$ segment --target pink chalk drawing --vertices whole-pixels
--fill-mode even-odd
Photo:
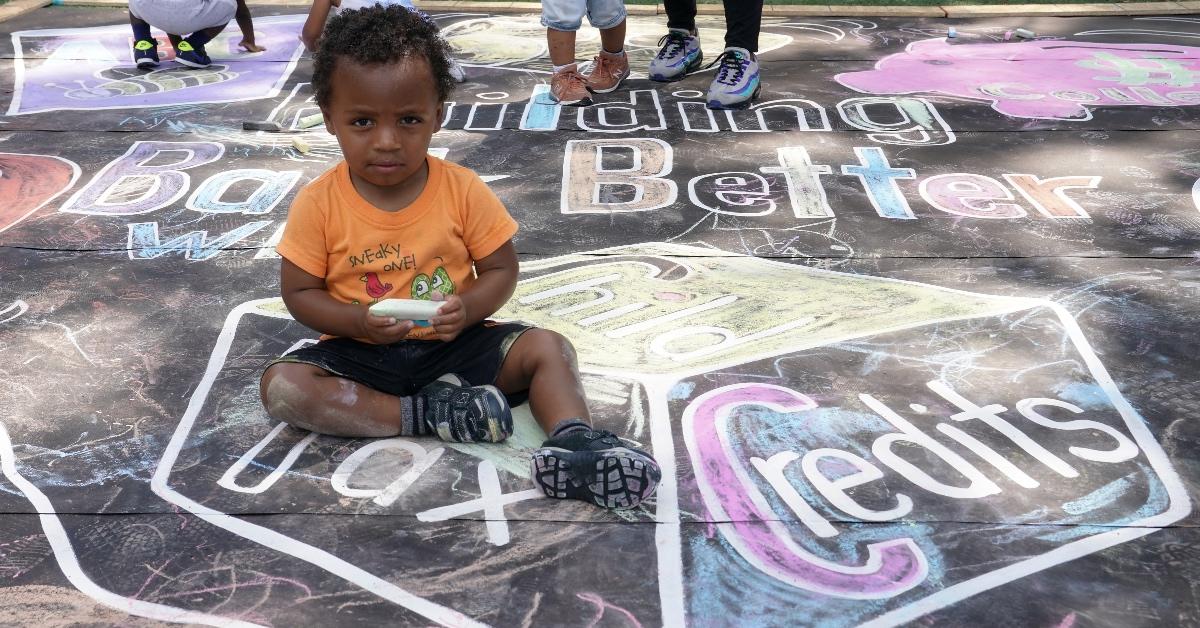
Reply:
[[[904,52],[882,58],[872,70],[837,74],[834,80],[856,91],[879,95],[925,93],[991,101],[994,110],[1012,117],[1081,121],[1091,119],[1093,107],[1122,106],[1200,106],[1200,48],[1158,44],[1107,44],[1058,40],[1043,40],[1015,43],[950,43],[942,38],[911,43]]]
[[[797,545],[790,532],[771,512],[770,506],[742,464],[730,449],[726,428],[729,416],[740,406],[751,405],[770,408],[779,412],[798,412],[816,408],[817,404],[808,397],[784,387],[764,384],[736,384],[716,389],[700,396],[686,408],[683,418],[684,439],[693,461],[697,485],[712,519],[723,536],[742,557],[762,572],[792,586],[841,598],[862,599],[890,598],[914,587],[925,579],[928,569],[924,554],[911,538],[904,537],[866,545],[867,559],[863,565],[845,565],[821,558]]]

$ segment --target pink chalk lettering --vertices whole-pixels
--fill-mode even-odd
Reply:
[[[686,408],[683,419],[684,438],[692,459],[697,483],[709,514],[720,532],[742,557],[761,571],[789,585],[837,597],[859,599],[877,599],[891,597],[910,589],[923,581],[928,571],[924,555],[912,539],[907,537],[866,545],[867,559],[863,565],[847,565],[826,560],[805,550],[794,541],[789,530],[772,514],[769,504],[729,446],[725,428],[729,417],[739,406],[762,406],[781,412],[797,412],[816,408],[817,404],[806,396],[783,387],[763,384],[738,384],[720,388],[701,395]]]

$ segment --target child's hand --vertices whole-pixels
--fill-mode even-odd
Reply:
[[[254,38],[243,38],[238,45],[239,48],[249,53],[253,53],[266,51],[265,47],[257,45],[253,39]]]
[[[437,338],[446,342],[454,340],[464,328],[467,317],[466,307],[459,296],[455,295],[446,296],[435,290],[431,296],[433,301],[443,301],[436,316],[429,321],[435,332]]]
[[[362,318],[359,325],[363,332],[362,336],[377,344],[390,344],[404,339],[414,326],[413,320],[398,320],[392,317],[382,317],[371,314],[367,308],[362,308]]]

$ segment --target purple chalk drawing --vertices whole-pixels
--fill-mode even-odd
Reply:
[[[748,405],[765,406],[781,412],[797,412],[816,408],[817,404],[807,397],[786,388],[763,384],[735,384],[705,393],[690,404],[684,413],[683,428],[686,443],[693,460],[696,482],[711,516],[721,534],[742,557],[764,573],[793,586],[837,597],[859,599],[889,598],[912,588],[925,579],[928,569],[924,555],[911,538],[900,538],[866,545],[868,557],[864,565],[845,565],[829,561],[803,549],[791,537],[791,533],[771,513],[770,507],[742,464],[729,449],[725,426],[729,416],[737,407]]]
[[[874,70],[837,74],[834,80],[856,91],[874,94],[932,93],[991,101],[995,110],[1011,117],[1072,120],[1090,120],[1092,107],[1108,106],[1173,106],[1200,105],[1200,48],[1160,44],[1106,44],[1057,40],[1045,40],[1017,43],[955,44],[942,38],[910,43],[905,52],[888,56],[876,63]]]
[[[166,51],[160,46],[161,65],[152,72],[139,70],[133,65],[131,51],[132,35],[128,25],[62,29],[32,30],[13,33],[16,74],[14,95],[7,115],[17,115],[59,110],[83,110],[137,108],[245,101],[276,96],[291,73],[304,48],[297,38],[304,16],[265,16],[255,20],[256,42],[268,48],[265,52],[247,53],[236,48],[241,35],[236,28],[228,28],[206,46],[214,64],[204,69],[190,69],[166,58]]]

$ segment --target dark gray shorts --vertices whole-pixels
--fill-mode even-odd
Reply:
[[[462,331],[455,340],[448,342],[437,340],[404,340],[388,345],[375,345],[348,338],[332,338],[297,350],[278,358],[270,363],[300,363],[313,365],[334,375],[355,381],[380,391],[397,396],[411,396],[427,384],[447,373],[455,373],[471,385],[494,384],[509,350],[520,335],[532,327],[524,324],[485,321]],[[527,392],[507,395],[511,406],[525,402]]]

